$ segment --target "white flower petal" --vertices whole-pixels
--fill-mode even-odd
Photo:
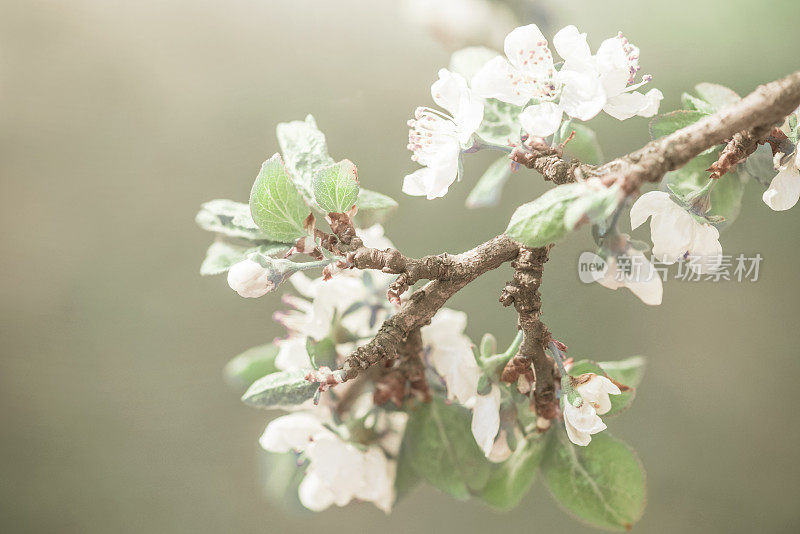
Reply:
[[[529,106],[519,115],[519,119],[522,126],[525,131],[532,135],[540,137],[546,137],[556,132],[561,124],[563,112],[559,105],[551,102],[546,102],[541,104]]]
[[[699,273],[703,274],[716,271],[721,264],[722,260],[722,247],[719,241],[719,230],[710,224],[701,224],[695,221],[695,226],[694,238],[689,251],[690,255],[694,257],[688,266]]]
[[[553,39],[554,46],[559,55],[566,61],[571,62],[571,69],[575,66],[582,65],[588,66],[591,61],[591,52],[587,42],[587,37],[586,33],[580,33],[574,25],[569,25],[557,32]]]
[[[312,367],[306,347],[306,342],[304,337],[292,337],[278,342],[279,350],[275,360],[275,365],[279,370],[302,369],[309,369]]]
[[[672,203],[668,193],[657,191],[651,191],[640,196],[633,205],[630,211],[631,225],[634,230],[642,224],[652,215],[664,209],[667,203]]]
[[[471,429],[476,441],[487,457],[491,453],[495,439],[499,430],[500,422],[499,414],[501,393],[499,388],[493,385],[488,395],[477,395],[474,402]]]
[[[601,111],[606,102],[606,94],[597,76],[590,72],[585,73],[562,69],[558,75],[559,81],[564,84],[561,95],[560,105],[569,116],[584,121],[590,120]]]
[[[794,162],[794,165],[790,163],[787,167],[780,171],[772,180],[768,189],[764,193],[762,197],[763,201],[772,209],[776,211],[782,211],[790,209],[797,203],[800,198],[800,172],[796,166],[799,162]]]
[[[527,64],[523,63],[533,55],[537,57],[545,49],[547,49],[547,41],[538,27],[534,23],[529,25],[518,27],[511,31],[506,37],[504,43],[504,51],[510,63],[519,70],[525,68],[531,64]],[[545,63],[541,68],[546,70],[547,66]],[[550,67],[552,70],[552,58],[550,58]]]
[[[468,144],[471,137],[480,126],[483,120],[484,110],[484,104],[482,99],[469,90],[465,90],[460,96],[458,107],[454,115],[454,119],[458,129],[458,140],[463,145]]]
[[[463,92],[468,91],[466,80],[460,75],[443,68],[438,71],[439,79],[432,84],[431,89],[431,95],[436,104],[447,110],[451,115],[455,115],[459,107],[459,103]]]
[[[273,419],[267,426],[259,441],[262,448],[270,452],[287,452],[291,450],[303,451],[315,436],[331,433],[318,418],[308,413],[293,413]]]
[[[334,504],[335,494],[324,483],[315,472],[309,471],[301,482],[298,489],[298,496],[302,505],[308,509],[317,512],[323,511]]]
[[[530,95],[521,93],[513,82],[516,70],[506,59],[498,56],[486,63],[473,78],[471,84],[474,95],[485,98],[493,98],[519,106],[525,105],[530,99]]]

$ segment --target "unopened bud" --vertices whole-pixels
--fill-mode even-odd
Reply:
[[[260,297],[274,290],[278,285],[269,277],[269,271],[258,263],[250,259],[245,259],[235,264],[229,269],[227,279],[229,286],[241,296],[247,298],[255,298]]]

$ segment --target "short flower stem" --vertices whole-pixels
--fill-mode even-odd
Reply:
[[[564,355],[552,340],[548,344],[548,348],[553,356],[558,368],[562,378],[568,376],[568,374],[564,366],[563,359],[564,361]]]

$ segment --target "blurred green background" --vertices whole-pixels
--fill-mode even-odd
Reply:
[[[456,502],[427,488],[418,490],[387,517],[369,505],[336,509],[320,515],[286,516],[263,498],[257,467],[257,439],[266,422],[264,414],[244,407],[222,381],[221,369],[230,356],[282,333],[270,318],[279,297],[248,301],[235,296],[222,277],[202,278],[196,273],[210,237],[193,225],[199,203],[217,197],[245,199],[261,162],[277,150],[274,124],[313,113],[328,136],[332,156],[357,162],[362,184],[400,199],[403,208],[385,227],[397,245],[410,255],[463,250],[503,230],[515,206],[547,189],[538,177],[522,171],[511,180],[499,208],[470,212],[462,208],[465,196],[492,156],[469,158],[464,183],[454,185],[445,200],[402,197],[401,178],[415,167],[406,150],[406,120],[417,105],[429,105],[429,85],[450,54],[422,28],[401,17],[399,2],[234,0],[222,1],[6,0],[0,4],[0,235],[1,442],[0,527],[4,532],[417,532],[554,531],[562,534],[591,531],[559,511],[541,484],[511,513],[498,515],[476,502]],[[585,231],[554,249],[544,285],[545,321],[575,356],[612,360],[641,352],[649,357],[649,370],[633,410],[610,422],[611,430],[637,449],[648,471],[649,505],[638,532],[800,532],[797,394],[800,371],[797,354],[799,212],[773,213],[760,202],[761,187],[750,182],[742,215],[722,239],[726,253],[761,253],[765,258],[757,283],[668,283],[662,307],[646,308],[628,293],[579,284],[575,266],[579,252],[592,246]],[[573,0],[535,4],[547,17],[547,33],[571,23],[588,32],[592,46],[621,30],[641,48],[643,69],[666,96],[662,111],[677,107],[680,93],[700,81],[720,82],[742,93],[800,67],[799,1],[618,1]],[[470,313],[468,332],[474,339],[491,330],[505,343],[513,337],[515,316],[495,303],[509,268],[489,274],[453,298],[451,306]],[[608,157],[625,153],[646,141],[646,119],[617,122],[606,117],[593,121]]]

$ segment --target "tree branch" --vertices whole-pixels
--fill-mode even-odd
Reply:
[[[539,318],[541,304],[538,290],[548,249],[520,249],[520,245],[503,234],[459,255],[443,254],[416,259],[406,257],[394,249],[378,250],[365,247],[357,235],[348,214],[329,214],[332,230],[339,243],[330,243],[347,255],[349,265],[361,269],[377,269],[399,275],[389,292],[389,298],[398,301],[400,295],[420,279],[433,280],[413,293],[397,313],[388,318],[371,341],[358,349],[345,360],[337,378],[326,384],[331,385],[354,378],[363,370],[379,362],[395,358],[400,344],[405,342],[409,334],[427,324],[450,297],[482,274],[520,256],[515,265],[515,280],[507,286],[502,300],[507,305],[513,302],[519,314],[519,325],[525,335],[516,360],[522,370],[532,361],[536,382],[534,396],[537,412],[544,417],[554,415],[556,408],[552,361],[544,350],[551,336]],[[658,182],[667,172],[678,169],[705,150],[730,140],[730,162],[749,155],[774,126],[800,106],[800,70],[782,79],[763,85],[735,104],[662,138],[652,141],[639,150],[596,167],[575,161],[567,162],[561,156],[561,147],[548,147],[537,144],[515,149],[511,155],[512,161],[538,171],[548,180],[561,184],[592,176],[600,177],[608,186],[619,181],[627,194],[635,193],[644,182]]]
[[[705,150],[723,143],[740,133],[743,138],[762,139],[778,123],[800,106],[800,70],[783,78],[761,86],[740,101],[725,108],[669,135],[652,141],[638,150],[597,167],[565,161],[553,153],[515,150],[512,154],[513,161],[539,172],[547,179],[559,184],[575,181],[583,177],[594,176],[601,177],[609,184],[619,181],[627,193],[635,192],[643,183],[660,181],[666,173],[678,169]]]
[[[411,331],[427,324],[450,297],[482,274],[514,259],[518,255],[519,245],[504,234],[502,234],[466,252],[451,257],[450,277],[432,281],[414,292],[397,313],[386,319],[373,339],[368,343],[359,348],[345,360],[341,368],[344,372],[344,380],[352,379],[362,370],[383,360],[396,357],[398,345],[403,342]]]
[[[547,419],[553,419],[557,413],[554,376],[554,361],[544,352],[550,340],[550,332],[541,320],[541,296],[539,291],[542,281],[544,265],[549,259],[550,246],[536,248],[521,247],[517,259],[512,262],[514,270],[514,279],[506,285],[499,301],[505,306],[514,305],[518,315],[518,327],[523,333],[523,339],[517,355],[508,363],[502,374],[501,380],[514,383],[521,375],[530,381],[528,374],[532,365],[535,384],[533,391],[533,399],[537,414]]]

